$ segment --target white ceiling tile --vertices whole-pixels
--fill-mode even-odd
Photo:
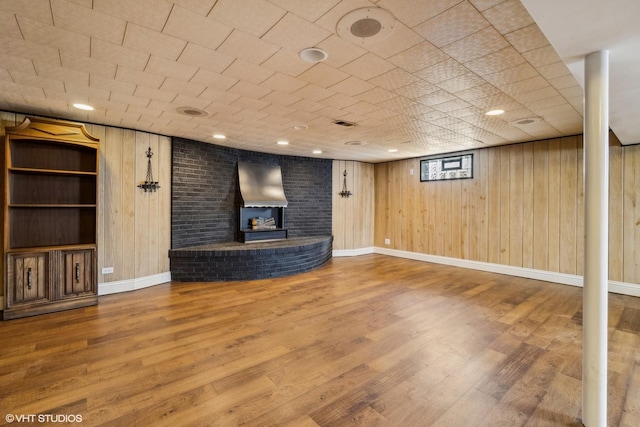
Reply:
[[[338,93],[334,95],[324,99],[320,102],[326,106],[338,109],[341,109],[357,103],[359,102],[357,98],[343,94],[344,93]]]
[[[210,101],[213,103],[207,108],[210,109],[214,106],[219,106],[230,105],[238,99],[241,95],[225,92],[219,91],[211,88],[207,88],[199,97]],[[220,112],[224,112],[225,110],[221,108]]]
[[[36,43],[55,48],[62,48],[70,50],[77,54],[89,56],[90,48],[90,39],[88,36],[51,26],[43,25],[42,22],[28,18],[19,17],[18,20],[24,39],[29,42]]]
[[[279,107],[286,107],[295,103],[302,99],[300,96],[296,96],[286,93],[275,90],[272,91],[260,99],[264,101],[272,104]]]
[[[193,77],[188,81],[191,83],[198,84],[210,88],[222,91],[224,91],[228,89],[238,82],[238,79],[233,78],[209,71],[203,69],[199,69]]]
[[[274,90],[285,93],[291,93],[307,85],[307,82],[301,80],[278,72],[274,73],[267,79],[261,83],[261,86]]]
[[[255,64],[261,64],[274,54],[280,49],[277,46],[245,33],[235,30],[230,35],[217,50],[220,52],[229,56],[234,56]]]
[[[126,24],[125,20],[108,15],[89,8],[80,6],[68,0],[51,0],[51,7],[56,28],[63,28],[70,31],[118,44],[122,43]]]
[[[146,72],[135,69],[122,66],[118,66],[115,79],[135,84],[139,87],[158,89],[166,77],[163,76]]]
[[[515,82],[528,79],[537,76],[538,72],[528,63],[524,63],[502,71],[482,76],[484,79],[498,87]]]
[[[413,30],[404,25],[400,22],[396,22],[393,33],[388,37],[370,44],[366,46],[369,51],[385,59],[398,54],[409,48],[418,44],[425,40]]]
[[[331,89],[330,90],[350,96],[354,96],[373,89],[375,86],[367,82],[356,77],[352,76],[328,88]]]
[[[29,74],[35,76],[37,75],[34,65],[33,61],[29,59],[22,58],[17,56],[9,55],[0,52],[0,64],[4,67],[11,72],[19,72],[23,74]]]
[[[110,78],[106,78],[99,75],[90,75],[90,86],[94,88],[106,90],[113,92],[128,95],[133,95],[135,91],[137,84],[128,83]]]
[[[195,74],[198,69],[192,66],[182,64],[152,55],[144,71],[150,73],[172,78],[186,82],[190,80]]]
[[[166,78],[159,89],[170,92],[176,92],[188,96],[197,97],[203,93],[207,88],[205,85],[187,82],[181,80],[177,80],[172,78]]]
[[[191,11],[203,16],[207,16],[211,11],[217,0],[172,0],[172,2],[183,7],[184,8]]]
[[[431,0],[426,2],[418,0],[380,0],[377,5],[380,7],[387,9],[408,26],[413,27],[423,22],[448,10],[463,0]]]
[[[525,27],[507,34],[505,34],[505,37],[517,51],[521,53],[540,48],[550,44],[537,25],[532,24]]]
[[[564,97],[568,99],[578,97],[582,98],[584,93],[582,87],[578,86],[572,86],[566,88],[558,89],[559,93]]]
[[[366,102],[361,101],[361,102],[344,107],[345,110],[353,113],[363,115],[367,115],[375,111],[381,109],[377,106]]]
[[[338,22],[342,17],[353,10],[365,7],[371,7],[371,3],[367,0],[342,0],[329,10],[322,16],[314,22],[326,30],[334,33]]]
[[[383,101],[391,99],[397,96],[397,95],[390,91],[379,87],[374,87],[374,88],[366,92],[359,94],[356,98],[363,101],[369,102],[373,104],[376,104]]]
[[[23,37],[17,22],[15,14],[10,12],[5,9],[0,9],[0,28],[2,28],[2,32],[3,36],[22,40]]]
[[[570,72],[566,65],[562,62],[558,62],[550,64],[540,67],[538,67],[537,70],[540,74],[547,79],[552,79],[565,76],[570,74]]]
[[[325,51],[328,55],[325,63],[335,68],[339,68],[344,65],[367,53],[367,50],[364,49],[357,45],[344,40],[338,37],[335,33],[321,42],[317,46]]]
[[[293,95],[318,101],[322,100],[331,96],[335,94],[335,92],[325,88],[318,86],[314,84],[309,84],[304,87],[296,91],[291,95]]]
[[[127,21],[144,27],[152,31],[160,32],[166,23],[173,4],[165,0],[93,0],[93,7],[96,11],[114,16]]]
[[[133,105],[139,107],[144,107],[148,106],[151,100],[147,98],[143,98],[139,96],[128,95],[120,92],[112,92],[109,100],[114,103],[124,105]]]
[[[100,76],[100,77],[113,79],[115,77],[117,65],[113,63],[97,60],[89,57],[76,55],[71,52],[64,50],[66,51],[60,51],[59,56],[62,66],[65,68],[73,69],[86,72],[93,76]]]
[[[388,72],[370,80],[370,83],[374,84],[384,89],[389,90],[393,90],[420,80],[420,79],[407,71],[400,68],[396,68]]]
[[[368,80],[390,71],[395,68],[394,64],[371,53],[367,53],[340,68],[340,70],[364,80]]]
[[[78,82],[79,81],[75,81],[71,82],[67,81],[65,83],[65,90],[69,96],[78,96],[85,97],[89,99],[105,100],[109,100],[111,93],[110,91],[102,89],[93,88]]]
[[[431,83],[437,83],[468,73],[468,69],[454,59],[448,58],[448,59],[423,69],[416,72],[415,75]]]
[[[315,0],[311,2],[302,2],[299,0],[270,0],[270,2],[299,16],[311,22],[314,22],[333,8],[333,7],[342,0]]]
[[[480,86],[487,82],[473,73],[468,73],[463,75],[457,76],[447,80],[437,83],[436,86],[440,88],[449,92],[454,93],[466,90],[475,87]]]
[[[295,77],[314,66],[314,64],[304,61],[300,58],[298,54],[287,50],[279,50],[260,65],[265,68]]]
[[[506,0],[467,0],[476,7],[481,12],[490,8],[505,1]]]
[[[178,6],[173,6],[168,20],[161,33],[173,36],[175,38],[188,41],[210,49],[216,49],[229,35],[232,31],[232,28],[223,24],[215,22],[201,15]]]
[[[108,63],[117,64],[121,67],[123,66],[137,70],[143,70],[146,66],[150,58],[150,54],[129,49],[123,47],[121,46],[96,39],[91,42],[91,58],[100,61]]]
[[[277,22],[261,39],[266,41],[297,53],[308,47],[314,47],[331,35],[330,32],[310,22],[291,13],[287,13],[284,17]]]
[[[534,23],[532,18],[519,0],[507,0],[499,4],[482,12],[484,16],[492,25],[495,29],[503,35],[528,26]]]
[[[414,27],[415,31],[437,47],[442,47],[469,36],[489,26],[487,20],[471,5],[466,1],[460,3],[423,23]]]
[[[522,64],[526,62],[524,58],[513,47],[510,46],[495,52],[465,63],[465,66],[475,73],[481,76],[492,74],[512,68]]]
[[[305,99],[301,100],[288,106],[294,110],[299,110],[311,113],[319,110],[325,107],[325,105],[321,103]]]
[[[213,50],[189,42],[180,55],[177,61],[179,63],[205,69],[213,72],[220,73],[226,69],[236,59],[232,56],[229,56]]]
[[[5,80],[36,88],[41,88],[49,91],[64,92],[65,89],[64,84],[61,80],[46,78],[37,76],[32,73],[22,73],[18,71],[13,71],[9,77],[10,78]]]
[[[310,69],[297,76],[303,80],[321,87],[327,88],[344,80],[350,76],[347,73],[337,70],[322,63],[319,63]]]
[[[51,25],[53,22],[49,0],[29,0],[28,7],[25,7],[25,0],[2,0],[2,12],[9,14],[14,14],[23,17],[31,18],[42,22]]]
[[[390,62],[409,72],[415,72],[448,59],[447,55],[428,42],[425,41],[389,58]]]
[[[34,65],[38,76],[51,79],[87,86],[89,85],[89,74],[85,72],[73,70],[61,67],[46,63],[34,62]]]
[[[466,38],[443,47],[443,51],[455,59],[459,62],[464,63],[481,57],[503,49],[509,45],[506,39],[502,36],[491,26]]]
[[[415,99],[435,92],[439,90],[439,88],[425,81],[420,80],[415,82],[408,85],[403,86],[397,89],[393,90],[393,93],[403,96],[410,99]]]
[[[136,97],[141,98],[146,98],[150,100],[154,100],[159,101],[165,103],[169,103],[175,99],[178,94],[164,91],[156,88],[141,86],[140,85],[136,88],[134,93]]]
[[[537,67],[541,67],[547,65],[553,64],[562,61],[552,46],[549,45],[544,47],[523,53],[522,55],[532,66]]]
[[[274,71],[263,68],[241,59],[236,59],[227,69],[222,72],[222,75],[239,80],[243,80],[255,84],[260,84],[274,74]]]
[[[207,107],[211,104],[211,100],[191,96],[184,94],[178,94],[171,102],[172,104],[181,106],[186,107],[197,108],[205,111]]]
[[[285,15],[286,11],[265,0],[218,0],[208,17],[240,30],[247,34],[260,38],[271,28]]]
[[[186,46],[187,42],[183,40],[155,31],[148,29],[138,25],[129,23],[125,35],[123,46],[126,48],[138,51],[144,53],[149,53],[168,60],[175,61]]]
[[[549,82],[545,79],[538,75],[537,75],[529,79],[519,80],[519,81],[501,86],[501,90],[511,96],[513,96],[531,91],[550,87],[549,86]]]
[[[263,97],[269,93],[271,89],[261,87],[252,83],[247,82],[243,81],[240,81],[228,90],[230,94],[248,97],[258,99]]]

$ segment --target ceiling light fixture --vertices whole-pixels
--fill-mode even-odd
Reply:
[[[193,107],[183,106],[185,107],[182,107],[176,108],[176,111],[181,114],[194,117],[205,117],[209,115],[207,111]]]
[[[491,116],[500,115],[504,113],[504,110],[500,109],[494,109],[496,110],[491,110],[485,113],[485,115]]]
[[[277,141],[277,144],[280,145],[288,145],[289,143],[290,142],[283,140]]]
[[[361,45],[382,40],[390,36],[393,32],[396,21],[395,17],[387,10],[377,7],[364,7],[350,12],[343,16],[338,22],[336,30],[338,35],[344,39]]]
[[[322,151],[320,150],[313,150],[313,154],[322,154]]]
[[[398,149],[395,149],[391,148],[393,149],[388,149],[389,154],[390,153],[393,153],[398,152]]]
[[[86,111],[93,111],[94,109],[95,108],[89,105],[80,103],[74,103],[73,106],[74,108]]]
[[[308,126],[306,125],[296,125],[292,127],[294,128],[293,129],[298,131],[303,130],[307,130],[308,128]]]
[[[314,47],[312,48],[307,48],[302,50],[299,54],[301,58],[305,61],[313,63],[324,62],[328,57],[328,53],[323,50],[319,48]]]
[[[217,139],[222,140],[226,139],[226,136],[222,134],[215,134],[214,133],[213,138]]]

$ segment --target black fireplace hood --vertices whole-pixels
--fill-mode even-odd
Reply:
[[[238,162],[238,173],[240,190],[243,204],[243,207],[287,207],[288,203],[284,191],[282,183],[282,176],[280,166],[242,162]]]

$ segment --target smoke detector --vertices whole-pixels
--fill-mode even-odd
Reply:
[[[382,40],[390,36],[394,29],[396,21],[395,17],[388,11],[384,9],[376,7],[366,7],[351,11],[342,17],[338,22],[336,30],[338,35],[344,39],[362,45]]]

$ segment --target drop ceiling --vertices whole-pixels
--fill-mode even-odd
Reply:
[[[0,0],[0,110],[32,114],[134,129],[249,150],[298,156],[379,162],[581,133],[583,88],[519,0],[341,0],[170,0]],[[384,39],[361,43],[337,35],[336,25],[348,12],[365,7],[381,7],[396,17],[392,33]],[[322,48],[328,55],[325,61],[312,64],[301,59],[299,52],[310,47]],[[81,111],[72,107],[73,102],[94,105],[95,111]],[[504,109],[505,113],[496,117],[484,115],[490,109]],[[358,126],[338,126],[335,121],[352,122]],[[213,139],[214,133],[227,135],[225,140]],[[289,145],[276,144],[285,139]]]

